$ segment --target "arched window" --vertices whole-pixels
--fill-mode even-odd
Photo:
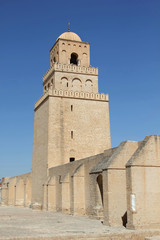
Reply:
[[[89,79],[87,79],[85,83],[85,88],[86,92],[92,92],[92,89],[93,85],[91,80]]]
[[[82,85],[81,87],[81,85],[82,83],[80,79],[76,78],[75,77],[72,81],[72,85],[73,91],[77,91],[80,92],[81,90]]]
[[[70,64],[73,64],[78,65],[78,55],[76,53],[72,53],[71,56],[70,60]]]
[[[61,87],[64,91],[66,89],[67,91],[68,85],[68,79],[66,77],[62,77],[61,80]]]

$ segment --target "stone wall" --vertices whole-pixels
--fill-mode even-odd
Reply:
[[[87,67],[89,67],[90,63],[90,44],[86,42],[69,40],[67,39],[57,39],[57,40],[53,47],[51,48],[50,53],[50,65],[53,66],[54,62],[59,62],[64,64],[68,64],[70,63],[71,53],[75,53],[78,55],[79,65]]]
[[[90,204],[92,200],[92,188],[89,188],[93,185],[97,185],[96,179],[93,179],[90,173],[94,165],[101,161],[103,157],[110,156],[114,150],[110,148],[109,150],[104,152],[104,153],[80,160],[59,166],[55,167],[49,169],[49,175],[50,177],[44,185],[44,201],[43,205],[45,209],[50,209],[60,211],[64,213],[71,213],[75,215],[92,215],[100,217],[100,212],[97,211],[93,213],[92,208],[91,210]],[[48,203],[45,201],[48,200]],[[99,191],[98,196],[99,198]],[[97,189],[98,191],[98,186]]]
[[[34,125],[33,146],[32,167],[32,206],[37,208],[41,208],[42,206],[42,195],[43,197],[42,190],[42,186],[47,176],[48,162],[48,128],[49,108],[49,101],[45,100],[41,106],[37,109],[36,109],[34,117]]]
[[[127,227],[131,229],[144,228],[160,228],[160,136],[155,135],[149,136],[144,139],[139,146],[139,147],[127,164],[127,206],[128,220]]]
[[[70,91],[85,92],[98,93],[98,69],[93,67],[89,67],[87,68],[74,65],[70,65],[70,64],[66,65],[58,63],[54,63],[54,64],[44,76],[43,79],[43,91],[44,93],[50,89],[57,90]]]
[[[1,205],[18,206],[22,206],[27,207],[31,206],[31,198],[32,180],[32,175],[31,173],[27,173],[27,174],[15,176],[16,177],[10,177],[4,178],[4,180],[2,186],[2,198]]]
[[[33,159],[32,163],[33,181],[32,204],[38,204],[41,209],[43,197],[42,192],[42,187],[48,175],[48,169],[68,163],[73,160],[77,160],[101,153],[106,149],[111,148],[110,130],[109,109],[108,96],[103,94],[92,94],[79,92],[57,91],[56,90],[47,92],[35,105],[35,115],[33,149]]]
[[[50,209],[63,212],[64,213],[71,213],[75,215],[86,215],[102,218],[103,214],[103,208],[102,197],[99,188],[97,180],[99,173],[96,175],[90,174],[94,166],[98,164],[104,158],[109,158],[116,149],[108,149],[104,153],[70,163],[55,167],[49,169],[49,179],[45,182],[44,186],[44,201],[43,203],[44,209]],[[95,186],[96,191],[93,190]],[[48,203],[45,202],[48,201]]]
[[[44,185],[44,190],[45,198],[48,201],[46,209],[50,209],[76,215],[89,215],[89,216],[103,219],[104,224],[111,226],[124,226],[131,229],[142,228],[155,228],[159,227],[160,220],[159,218],[160,214],[158,210],[159,198],[160,194],[159,189],[160,180],[159,163],[159,150],[160,152],[159,140],[160,136],[148,136],[144,141],[136,142],[129,141],[123,142],[116,148],[111,149],[104,151],[104,153],[60,166],[54,167],[49,169],[49,174],[50,178]],[[131,200],[133,194],[135,197],[135,211],[133,208]]]
[[[62,165],[53,167],[48,169],[48,175],[42,185],[42,196],[43,194],[42,205],[44,210],[53,211],[58,211],[64,213],[76,215],[87,215],[91,217],[102,219],[105,224],[111,226],[125,226],[129,229],[133,229],[160,228],[160,205],[159,207],[160,199],[160,136],[154,135],[146,137],[143,141],[137,142],[127,141],[122,143],[116,148],[111,148],[100,154]],[[31,202],[31,173],[10,178],[6,178],[3,182],[2,187],[2,205],[21,206],[30,206]]]

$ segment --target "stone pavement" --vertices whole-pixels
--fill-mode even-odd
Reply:
[[[28,239],[39,240],[41,239],[46,240],[57,240],[63,239],[67,240],[76,239],[96,239],[105,240],[114,239],[118,240],[123,239],[144,239],[144,231],[142,231],[143,238],[139,238],[136,231],[128,230],[123,227],[119,228],[113,228],[103,225],[100,220],[90,219],[84,216],[75,216],[67,215],[59,213],[43,211],[32,211],[32,209],[20,207],[16,207],[0,206],[0,240],[4,240],[8,239],[13,240],[24,240]],[[148,236],[160,235],[160,231],[148,232]]]
[[[155,236],[153,237],[147,237],[146,240],[160,240],[160,236]]]

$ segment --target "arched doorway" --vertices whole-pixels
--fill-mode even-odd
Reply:
[[[99,176],[98,174],[97,181],[97,182],[100,194],[101,198],[102,206],[103,204],[103,179],[101,173]]]
[[[104,213],[103,200],[103,179],[102,174],[97,175],[97,173],[94,179],[95,179],[95,192],[94,197],[95,195],[95,201],[93,207],[93,213],[96,217],[97,218],[103,220]]]

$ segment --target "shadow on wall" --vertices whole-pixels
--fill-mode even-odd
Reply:
[[[126,227],[127,223],[127,210],[124,215],[122,217],[122,222],[124,227]]]
[[[103,206],[103,179],[101,173],[97,178],[97,182],[99,189],[101,197],[102,203]]]

